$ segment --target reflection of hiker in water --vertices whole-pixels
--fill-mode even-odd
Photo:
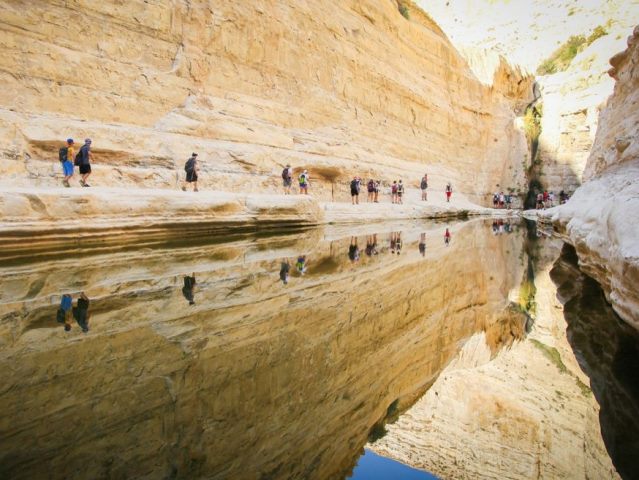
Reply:
[[[420,241],[418,245],[419,251],[423,258],[424,256],[425,258],[426,242],[426,235],[425,233],[421,233],[420,236]]]
[[[192,276],[186,276],[183,278],[184,284],[182,291],[183,295],[190,305],[195,305],[193,288],[196,284],[196,280],[193,272]]]
[[[283,283],[285,286],[288,282],[288,276],[289,278],[290,265],[288,261],[288,260],[285,260],[281,262],[281,266],[279,274],[280,279]]]
[[[71,330],[72,308],[72,296],[68,294],[64,294],[61,298],[61,303],[56,315],[56,319],[58,323],[63,323],[65,332]]]
[[[447,227],[445,233],[444,238],[445,244],[447,247],[450,243],[451,239],[451,233],[450,233],[448,228]]]
[[[377,255],[378,254],[377,247],[377,234],[372,234],[374,235],[368,235],[367,238],[367,243],[366,247],[365,252],[367,256]]]
[[[298,257],[296,264],[296,268],[299,273],[303,275],[306,271],[306,257],[307,256],[303,255]]]
[[[396,251],[397,255],[400,255],[403,244],[401,237],[401,232],[396,232]]]
[[[357,243],[357,237],[351,237],[349,248],[348,256],[351,261],[351,262],[355,262],[359,260],[360,256],[360,252]]]
[[[79,297],[75,308],[73,308],[73,315],[76,321],[81,328],[84,333],[89,332],[89,306],[90,302],[88,297],[86,296],[84,292],[81,292]]]

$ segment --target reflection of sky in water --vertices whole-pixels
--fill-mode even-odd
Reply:
[[[365,452],[359,460],[350,479],[355,480],[384,480],[393,479],[414,480],[437,479],[437,477],[427,472],[415,469],[393,460],[376,454],[369,450],[365,450]]]

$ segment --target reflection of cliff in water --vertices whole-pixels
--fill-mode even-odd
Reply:
[[[558,286],[558,294],[564,305],[565,316],[568,326],[568,339],[583,370],[590,378],[592,390],[600,406],[600,422],[603,439],[615,467],[623,478],[639,478],[639,337],[634,329],[619,319],[606,300],[600,285],[578,269],[576,252],[572,246],[566,244],[551,273],[553,280]]]
[[[402,256],[388,254],[387,235],[379,232],[379,255],[362,254],[356,263],[349,258],[350,239],[315,231],[301,241],[269,239],[146,253],[137,260],[130,254],[103,256],[81,268],[68,260],[0,270],[0,314],[1,366],[0,473],[9,478],[115,478],[153,477],[182,478],[340,478],[353,466],[373,425],[386,414],[390,404],[401,410],[429,386],[467,338],[484,330],[494,350],[523,334],[523,318],[508,309],[508,294],[522,276],[520,233],[493,237],[488,223],[470,222],[453,226],[453,243],[445,248],[441,224],[404,227]],[[51,297],[65,290],[86,290],[93,301],[90,333],[65,332],[56,325]],[[279,280],[282,258],[294,263],[301,253],[308,257],[306,276],[292,276],[286,286]],[[192,303],[183,294],[185,276],[194,277]],[[421,232],[426,232],[426,255],[422,257],[418,244]],[[365,234],[359,239],[365,251]]]

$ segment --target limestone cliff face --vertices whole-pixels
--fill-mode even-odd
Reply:
[[[635,28],[633,34],[628,37],[628,49],[612,57],[610,74],[616,79],[614,93],[601,114],[596,138],[585,171],[586,183],[578,189],[567,204],[546,214],[576,247],[583,270],[601,283],[608,298],[619,315],[635,327],[639,329],[639,296],[636,286],[639,281],[639,225],[637,214],[639,210],[639,125],[639,73],[636,66],[639,61],[639,28]]]
[[[594,41],[575,57],[566,71],[536,77],[539,95],[537,104],[542,106],[541,131],[533,177],[541,183],[542,188],[558,193],[561,189],[571,193],[582,183],[585,168],[596,133],[599,113],[612,93],[614,83],[607,74],[609,57],[626,46],[625,39],[639,16],[639,2],[622,0],[597,0],[586,2],[548,0],[496,2],[489,0],[436,0],[419,2],[443,28],[457,47],[464,53],[468,45],[484,48],[505,56],[511,63],[532,72],[571,36],[583,35],[587,37],[597,28],[603,28],[607,34]],[[520,160],[530,167],[533,159],[529,156]]]
[[[584,172],[597,131],[600,112],[613,91],[614,81],[608,74],[608,59],[625,46],[625,39],[632,28],[616,24],[608,27],[608,33],[594,42],[575,57],[566,71],[537,78],[540,88],[543,111],[541,122],[541,135],[539,139],[539,169],[542,186],[556,194],[560,191],[573,192],[584,181]]]
[[[445,248],[440,225],[427,228],[426,258],[418,253],[419,230],[403,230],[404,249],[401,255],[389,254],[386,234],[378,233],[379,256],[363,256],[356,265],[348,260],[349,237],[333,241],[331,231],[314,231],[305,239],[289,237],[145,252],[126,252],[87,258],[83,266],[65,259],[2,268],[0,322],[3,412],[0,418],[0,472],[6,478],[159,478],[343,478],[358,456],[373,425],[385,416],[390,405],[403,409],[430,385],[466,339],[482,331],[495,351],[523,335],[522,316],[502,314],[509,293],[522,273],[520,235],[492,236],[489,225],[477,222],[453,227],[453,243]],[[55,322],[54,294],[84,290],[92,299],[91,331],[84,335],[75,328],[67,334]],[[292,271],[288,286],[277,279],[281,259],[308,253],[308,269],[303,278]],[[181,296],[182,277],[193,272],[197,280],[193,307]]]
[[[353,173],[390,180],[400,177],[415,185],[426,170],[435,189],[450,181],[473,199],[482,199],[497,184],[519,186],[523,183],[522,166],[512,160],[525,152],[525,140],[514,124],[515,112],[531,99],[531,79],[504,64],[498,70],[496,83],[481,83],[442,32],[426,15],[412,15],[409,21],[398,12],[396,1],[360,1],[246,2],[199,0],[103,2],[89,0],[79,3],[11,0],[4,2],[0,20],[0,156],[4,185],[54,185],[57,149],[67,136],[94,138],[95,184],[174,188],[191,151],[199,152],[205,189],[271,191],[279,184],[279,174],[284,163],[310,168],[316,195],[324,198],[346,189],[345,182]]]

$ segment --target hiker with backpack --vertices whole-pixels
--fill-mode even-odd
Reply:
[[[359,177],[357,176],[356,175],[350,183],[350,187],[351,193],[352,201],[352,205],[359,204],[359,195],[361,187],[361,182]]]
[[[367,203],[374,202],[375,198],[375,182],[373,179],[369,179],[368,183],[367,184],[367,192],[368,194],[367,199]]]
[[[375,180],[374,193],[374,203],[378,203],[378,197],[381,187],[381,180],[377,180],[376,182]]]
[[[281,173],[283,185],[285,195],[289,195],[291,193],[292,179],[292,169],[290,164],[286,164],[286,166],[282,171],[282,175]]]
[[[450,182],[448,183],[447,183],[445,191],[446,193],[446,198],[447,202],[449,202],[452,194],[452,187]]]
[[[424,175],[421,180],[420,185],[421,190],[422,194],[422,198],[421,196],[422,201],[427,201],[427,195],[428,181],[427,174],[424,174]]]
[[[81,176],[80,183],[83,187],[91,187],[86,181],[91,173],[91,162],[93,159],[91,151],[91,144],[92,142],[90,138],[86,138],[84,145],[80,149],[76,155],[74,163],[79,166],[79,171]]]
[[[186,173],[185,184],[182,188],[183,192],[187,190],[187,184],[192,183],[194,186],[193,191],[196,192],[198,191],[197,183],[198,179],[198,174],[199,168],[197,163],[197,159],[198,153],[193,152],[190,158],[186,162],[184,168]]]
[[[70,137],[66,142],[66,146],[59,148],[59,160],[62,166],[64,178],[63,180],[63,184],[66,188],[70,187],[69,181],[72,176],[74,172],[74,168],[73,163],[71,159],[74,159],[74,140]]]
[[[397,182],[395,179],[391,187],[391,196],[392,202],[393,204],[398,203],[397,199],[398,187]]]
[[[404,193],[404,186],[401,179],[400,179],[398,184],[397,187],[397,202],[395,203],[403,204],[403,200],[402,200]]]
[[[310,179],[307,170],[305,170],[299,175],[298,180],[300,190],[300,194],[304,194],[308,195],[308,187],[310,183]]]

